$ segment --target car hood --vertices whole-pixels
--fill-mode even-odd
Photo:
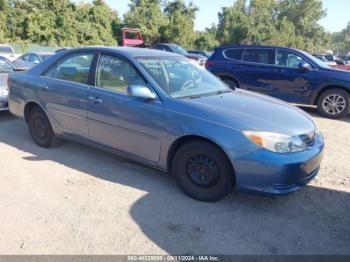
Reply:
[[[327,73],[333,77],[338,77],[342,79],[342,80],[346,80],[350,81],[350,72],[345,70],[328,68],[326,69],[322,69],[322,71]],[[350,69],[350,66],[349,67]]]
[[[315,130],[316,126],[314,122],[308,114],[296,107],[277,99],[255,93],[242,90],[235,90],[234,92],[188,100],[185,99],[177,100],[184,105],[180,107],[185,113],[191,112],[192,116],[227,126],[234,129],[264,131],[276,132],[288,135],[299,135],[309,133]]]
[[[204,59],[202,60],[207,60],[207,58],[201,55],[193,54],[188,53],[190,54],[188,54],[184,55],[188,58],[196,60],[199,60]]]

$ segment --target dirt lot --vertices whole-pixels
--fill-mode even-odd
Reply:
[[[177,189],[173,181],[167,176],[159,172],[127,161],[112,155],[74,143],[66,142],[60,147],[48,150],[37,147],[31,140],[25,123],[5,113],[0,113],[0,212],[1,216],[0,231],[0,254],[194,254],[350,254],[350,117],[340,121],[332,121],[315,116],[321,130],[325,136],[327,145],[325,157],[319,176],[309,186],[290,196],[274,198],[270,198],[241,194],[234,194],[221,202],[209,204],[197,202],[187,197]]]

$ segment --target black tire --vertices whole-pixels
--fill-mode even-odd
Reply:
[[[62,141],[62,140],[56,137],[54,133],[50,122],[44,111],[40,108],[39,107],[35,107],[29,112],[28,121],[29,130],[32,137],[35,143],[41,147],[46,148],[54,147],[55,146],[59,145]]]
[[[331,90],[324,91],[320,96],[317,102],[317,106],[319,114],[325,117],[332,119],[339,119],[345,117],[349,114],[349,108],[350,98],[349,93],[341,89],[329,89]],[[331,104],[331,101],[335,100],[338,98],[339,99],[337,103],[338,104]]]
[[[208,142],[202,141],[193,141],[185,144],[177,151],[173,160],[172,169],[172,173],[179,187],[184,193],[193,198],[200,201],[210,202],[214,202],[222,199],[232,192],[234,184],[234,172],[230,162],[224,153],[216,146]]]
[[[234,79],[226,77],[221,77],[221,80],[231,88],[234,89],[239,88],[239,85],[238,84]]]

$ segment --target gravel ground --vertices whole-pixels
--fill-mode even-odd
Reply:
[[[218,254],[350,254],[350,118],[343,120],[329,120],[314,116],[325,137],[327,145],[324,161],[319,175],[310,185],[291,195],[284,197],[269,198],[235,193],[219,203],[201,203],[187,197],[179,191],[170,177],[159,172],[106,153],[74,143],[66,142],[60,147],[48,150],[37,147],[31,140],[25,123],[4,112],[0,114],[0,212],[1,216],[0,231],[0,254]]]

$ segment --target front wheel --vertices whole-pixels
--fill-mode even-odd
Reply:
[[[341,89],[333,89],[325,91],[321,94],[318,100],[317,107],[318,107],[318,111],[322,116],[333,119],[339,119],[347,116],[349,112],[349,106],[350,98],[349,94],[345,91]]]
[[[228,195],[232,191],[234,184],[234,173],[230,162],[224,153],[216,146],[208,142],[202,141],[195,141],[184,144],[176,153],[173,162],[172,169],[172,173],[178,185],[183,192],[189,196],[199,201],[212,202],[220,200]]]
[[[60,139],[56,137],[53,130],[50,122],[44,111],[40,108],[36,107],[30,111],[28,119],[29,130],[32,137],[36,144],[37,144],[41,147],[48,148],[58,145],[61,141]]]

